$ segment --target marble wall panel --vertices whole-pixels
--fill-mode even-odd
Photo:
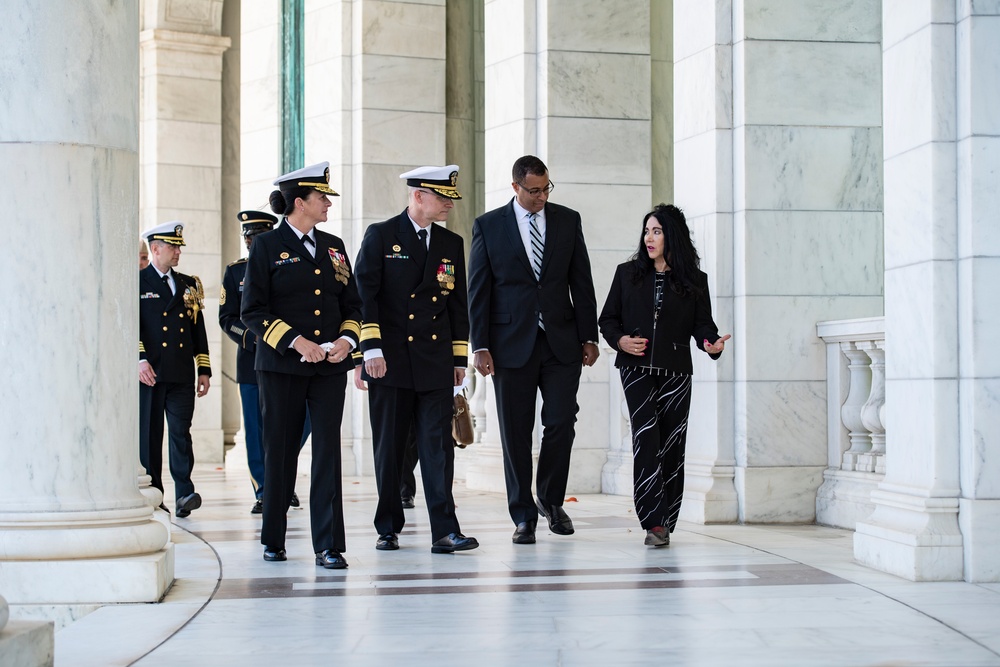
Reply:
[[[611,184],[649,183],[650,141],[650,129],[648,121],[640,121],[608,119],[566,118],[551,117],[547,123],[547,143],[551,146],[558,146],[558,152],[547,159],[543,158],[553,174],[558,173],[561,180],[568,182]]]
[[[505,204],[512,196],[511,181],[512,183],[511,169],[515,160],[526,154],[534,154],[548,163],[548,156],[538,148],[536,124],[533,119],[523,119],[498,126],[489,128],[485,135],[486,157],[486,179],[485,186],[486,210]],[[547,164],[555,181],[556,171],[552,170],[552,164]]]
[[[602,118],[646,119],[650,118],[650,61],[648,55],[638,55],[549,51],[547,55],[547,74],[544,99],[540,110],[543,115]]]
[[[776,40],[878,43],[881,37],[881,0],[839,0],[835,2],[828,0],[744,0],[742,17],[743,29],[742,36],[748,40]]]
[[[889,83],[883,96],[884,110],[884,152],[886,160],[929,142],[954,140],[956,129],[955,123],[956,101],[955,91],[956,79],[954,62],[955,52],[955,30],[953,25],[937,24],[928,26],[885,51],[883,57],[883,80]]]
[[[711,297],[732,296],[734,283],[734,263],[732,258],[734,219],[731,214],[714,214],[692,218],[686,216],[693,241],[701,259],[700,269],[708,274]]]
[[[144,117],[171,120],[197,122],[219,122],[221,105],[221,89],[217,82],[212,80],[175,77],[162,77],[158,79],[154,99],[155,109],[144,109]]]
[[[485,71],[485,88],[489,93],[485,101],[485,129],[489,131],[500,126],[530,118],[536,118],[537,92],[533,84],[537,59],[534,54],[522,54],[502,61],[489,63]]]
[[[136,99],[136,85],[130,77],[107,76],[105,72],[139,71],[138,35],[134,32],[138,22],[138,4],[132,4],[121,14],[124,19],[107,20],[99,3],[70,3],[60,2],[20,8],[15,16],[5,19],[3,38],[0,42],[0,81],[4,81],[4,94],[0,95],[0,141],[28,141],[62,143],[76,142],[134,151],[138,149],[138,104],[120,104],[123,99]],[[63,45],[53,43],[51,48],[40,48],[41,41],[51,38],[49,26],[73,26],[72,54],[86,54],[85,58],[69,57]]]
[[[737,255],[737,269],[741,274],[741,290],[748,295],[834,295],[845,294],[881,296],[884,267],[883,253],[882,214],[877,212],[849,212],[749,211],[736,216],[735,246],[744,249]]]
[[[268,193],[273,189],[272,182],[280,173],[280,129],[276,125],[256,130],[242,132],[240,145],[241,157],[241,182],[243,187],[257,188],[262,185],[267,191],[261,193],[265,200]],[[256,194],[252,200],[258,199]]]
[[[421,4],[388,0],[364,0],[356,10],[360,8],[360,49],[363,54],[422,58],[443,60],[445,56],[444,28],[445,24],[445,8],[443,2],[432,4]],[[441,39],[425,38],[440,33]]]
[[[240,54],[241,62],[241,80],[244,84],[257,79],[269,79],[278,80],[280,63],[279,40],[280,25],[273,23],[256,30],[247,30],[244,22],[244,30],[241,36]],[[242,15],[245,21],[246,14],[244,5],[244,11]]]
[[[1000,498],[1000,458],[997,454],[1000,441],[1000,421],[996,417],[1000,412],[1000,382],[995,375],[991,378],[967,378],[959,380],[960,430],[965,441],[961,459],[961,475],[963,496],[973,498]]]
[[[527,0],[486,0],[484,11],[485,32],[484,55],[487,67],[513,57],[519,57],[523,54],[536,52],[537,24],[533,10],[529,15],[527,9],[535,4]]]
[[[439,114],[371,109],[367,109],[361,122],[362,142],[360,147],[362,160],[367,163],[383,164],[383,163],[419,166],[419,164],[433,164],[432,158],[440,158],[445,140],[444,118]]]
[[[155,74],[159,77],[182,77],[195,79],[199,78],[217,81],[221,81],[222,62],[221,55],[230,44],[229,38],[192,35],[188,33],[143,33],[142,38],[151,42],[145,46],[151,50],[147,57],[155,58]]]
[[[881,97],[881,49],[879,44],[803,42],[766,42],[748,41],[743,44],[742,84],[749,93],[745,97],[745,104],[739,105],[745,124],[844,126],[879,126],[882,120]]]
[[[217,214],[221,207],[221,170],[214,167],[199,167],[187,165],[176,165],[162,164],[153,166],[156,170],[156,196],[155,200],[157,209],[168,208],[206,210],[214,210]]]
[[[407,207],[407,188],[398,175],[414,168],[414,164],[377,164],[365,163],[354,167],[355,191],[359,193],[364,206],[364,216],[361,221],[363,225],[373,222],[380,222],[398,214]],[[435,160],[431,162],[440,164],[441,160]],[[358,252],[356,247],[353,251]]]
[[[710,130],[730,128],[733,124],[733,62],[733,46],[721,45],[697,53],[681,62],[676,62],[674,69],[674,141],[679,142]]]
[[[823,341],[815,335],[816,322],[830,320],[877,316],[882,314],[882,298],[858,296],[761,296],[751,297],[737,296],[734,305],[737,309],[736,320],[743,323],[739,348],[745,357],[736,369],[736,380],[771,381],[826,381],[826,353]]]
[[[272,130],[280,124],[278,98],[278,79],[263,78],[253,80],[246,80],[241,83],[241,114],[240,121],[242,141],[242,145],[246,145],[248,136],[252,136],[260,130]],[[247,162],[244,158],[243,163]]]
[[[737,437],[745,439],[746,463],[752,466],[826,466],[826,388],[824,380],[807,382],[745,382],[745,400],[736,408],[744,417],[737,420]]]
[[[1000,202],[1000,136],[976,136],[959,141],[957,149],[958,203],[958,252],[960,257],[983,256],[1000,256],[1000,226],[997,222],[997,211]]]
[[[318,4],[314,2],[307,3],[305,11],[303,30],[304,50],[303,59],[306,67],[328,60],[337,61],[345,51],[345,44],[348,49],[351,43],[350,3],[337,2],[325,2]]]
[[[217,123],[194,122],[163,119],[154,124],[156,134],[156,162],[161,165],[167,164],[222,168],[221,147],[222,127]]]
[[[742,169],[746,176],[745,206],[749,209],[856,210],[878,211],[882,209],[882,134],[880,128],[773,127],[750,126],[745,129],[746,155]]]
[[[240,15],[242,31],[245,39],[247,34],[262,28],[274,27],[278,24],[280,16],[277,4],[273,2],[241,2]],[[308,0],[313,3],[316,0]]]
[[[886,271],[885,278],[885,309],[887,342],[891,344],[893,334],[902,333],[907,337],[907,345],[892,346],[886,361],[886,379],[897,380],[956,377],[958,373],[958,325],[956,318],[957,273],[954,262],[922,262]]]
[[[589,184],[561,183],[557,183],[557,189],[550,200],[567,206],[581,212],[588,248],[592,250],[599,249],[619,254],[622,261],[638,248],[642,226],[642,217],[651,209],[649,185],[637,185],[619,184],[610,189],[595,187]],[[550,171],[550,176],[555,182],[559,175]],[[513,191],[509,190],[512,197]]]
[[[954,23],[956,16],[956,3],[951,0],[882,0],[882,13],[883,19],[891,16],[891,20],[883,20],[882,31],[882,38],[883,48],[887,49],[906,39],[924,28],[929,24],[936,23],[940,24]]]
[[[962,377],[989,378],[1000,377],[1000,351],[994,343],[996,334],[1000,329],[1000,310],[997,306],[997,287],[1000,283],[1000,256],[967,258],[958,262],[958,284],[962,297],[958,301],[958,319],[960,324],[959,359]]]
[[[732,0],[704,0],[696,2],[674,2],[674,62],[676,63],[705,49],[718,44],[722,45],[731,44],[733,40]]]
[[[885,191],[885,262],[887,270],[927,260],[949,260],[956,256],[958,238],[955,233],[956,189],[956,152],[954,144],[937,142],[927,144],[886,161],[884,165]]]
[[[995,16],[1000,15],[1000,0],[959,0],[956,6],[956,19],[959,20],[969,16]]]
[[[540,0],[539,4],[547,20],[546,40],[548,49],[586,52],[632,54],[649,54],[649,24],[650,4],[648,0]]]
[[[957,492],[959,484],[959,459],[955,440],[959,425],[959,404],[958,381],[950,377],[893,379],[886,377],[885,427],[887,442],[886,464],[893,486],[897,488],[934,489],[948,493]],[[895,356],[887,354],[887,372]]]
[[[713,214],[717,211],[733,211],[732,171],[733,167],[733,133],[730,129],[706,132],[688,139],[675,142],[674,195],[675,203],[684,209],[689,222],[699,215]]]
[[[366,54],[360,58],[362,65],[361,91],[354,101],[365,109],[399,109],[445,114],[445,60],[439,60]]]
[[[816,492],[822,483],[824,467],[793,466],[789,467],[740,467],[736,469],[735,482],[739,497],[739,521],[746,523],[813,523],[815,519],[815,502]]]
[[[957,79],[958,93],[958,137],[964,137],[970,134],[1000,135],[1000,86],[995,82],[1000,81],[1000,49],[995,48],[1000,41],[1000,16],[971,18],[960,22],[956,28],[956,44],[959,63]]]
[[[223,0],[160,0],[156,2],[142,2],[144,11],[142,18],[143,29],[155,28],[218,35],[221,29],[223,8]]]

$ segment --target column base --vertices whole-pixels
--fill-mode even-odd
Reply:
[[[1000,582],[1000,500],[977,500],[964,498],[959,500],[959,525],[963,536],[964,550],[964,577],[967,582]]]
[[[174,544],[169,543],[158,552],[128,557],[60,560],[0,561],[0,588],[11,605],[72,605],[159,602],[174,580]]]
[[[631,497],[633,493],[633,461],[631,451],[613,450],[607,453],[607,460],[603,467],[601,474],[601,493],[612,495],[626,496]]]
[[[816,494],[822,483],[825,466],[791,466],[787,467],[735,467],[734,484],[739,491],[740,503],[740,521],[747,523],[814,523],[816,516]]]
[[[31,621],[11,620],[0,632],[0,665],[16,665],[20,667],[51,667],[54,663],[54,634],[53,623],[46,621]]]
[[[871,495],[876,508],[869,518],[857,524],[854,540],[854,558],[863,565],[913,581],[957,581],[963,579],[963,547],[957,519],[958,499],[953,497],[919,497],[908,493],[878,488]]]
[[[689,459],[685,464],[685,480],[683,500],[679,519],[700,524],[723,523],[735,523],[738,519],[739,502],[734,484],[735,468],[730,465],[721,465],[693,462]]]
[[[816,523],[855,531],[856,524],[870,517],[876,507],[870,497],[884,477],[880,475],[836,469],[828,469],[823,473],[824,481],[816,495]]]

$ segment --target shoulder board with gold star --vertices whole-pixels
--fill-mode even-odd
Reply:
[[[236,265],[247,262],[249,258],[242,258],[228,264],[226,268]]]

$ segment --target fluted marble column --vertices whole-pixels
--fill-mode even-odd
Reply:
[[[164,526],[152,519],[152,510],[136,486],[138,391],[136,376],[137,313],[135,248],[138,205],[138,5],[107,0],[52,0],[5,16],[5,39],[0,42],[0,81],[5,82],[0,108],[0,179],[5,185],[8,223],[0,261],[0,290],[7,315],[0,341],[0,423],[5,424],[0,447],[0,588],[12,605],[97,603],[156,601],[173,579],[173,554]]]

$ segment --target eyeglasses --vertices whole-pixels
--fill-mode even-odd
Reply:
[[[522,184],[518,182],[518,186],[525,190],[529,195],[533,197],[537,197],[544,193],[545,194],[550,194],[555,187],[555,183],[550,181],[545,188],[538,188],[528,189]]]

